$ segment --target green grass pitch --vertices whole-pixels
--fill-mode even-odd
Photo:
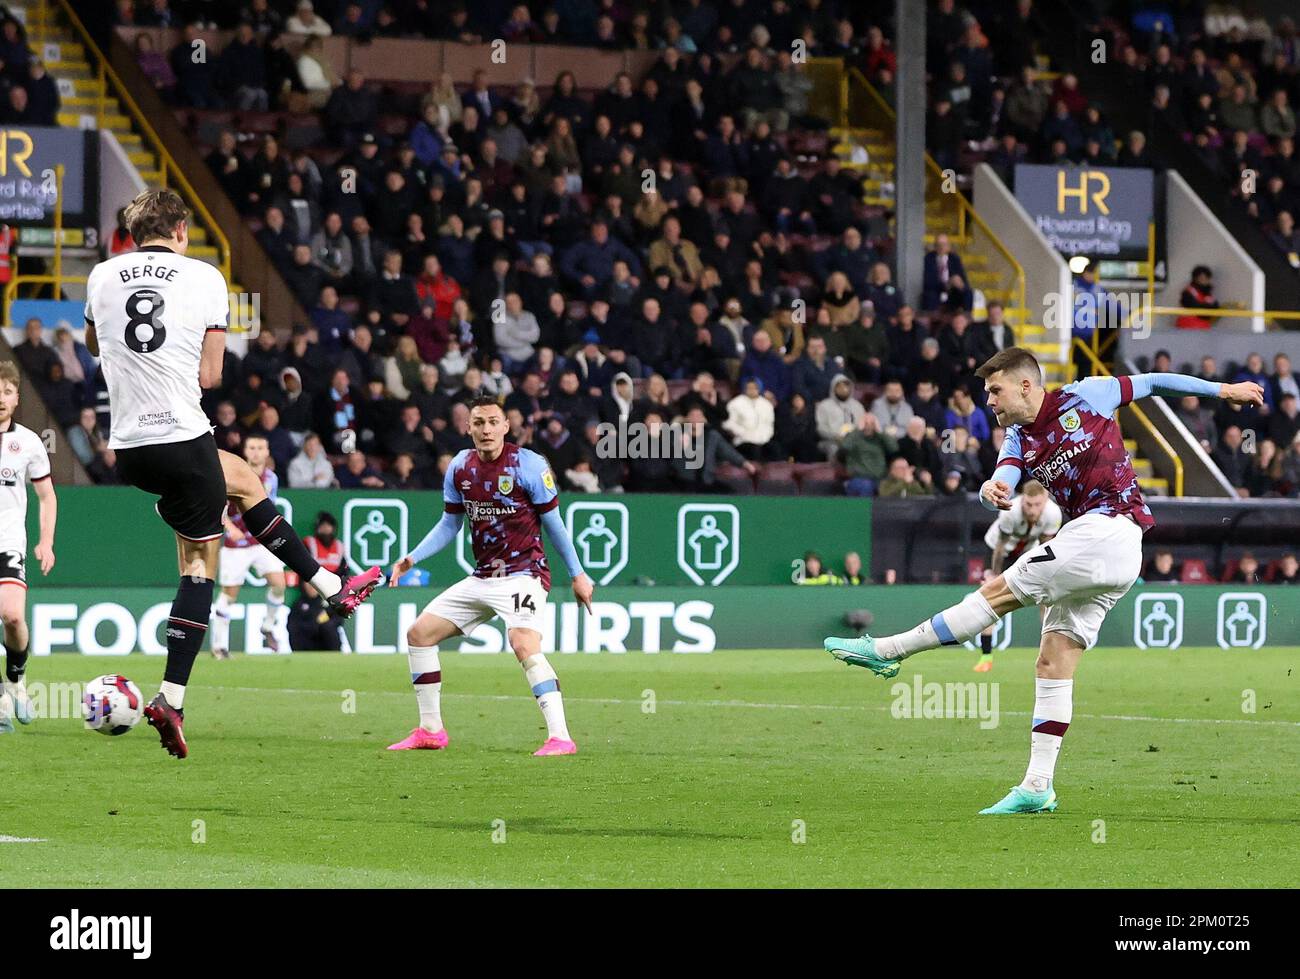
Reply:
[[[390,753],[383,749],[411,728],[416,715],[404,656],[299,655],[200,660],[186,701],[191,758],[181,763],[166,756],[146,724],[118,739],[85,732],[79,718],[45,719],[0,739],[0,837],[45,840],[0,843],[0,886],[21,886],[923,886],[1292,886],[1300,876],[1300,853],[1293,845],[1300,790],[1296,766],[1300,721],[1300,648],[1249,651],[1100,649],[1087,654],[1076,684],[1074,717],[1057,771],[1058,813],[1023,817],[977,817],[1024,774],[1032,698],[1032,651],[1000,652],[992,674],[973,675],[971,653],[935,650],[910,660],[897,681],[883,681],[812,650],[721,652],[705,655],[554,655],[579,756],[531,758],[544,736],[540,715],[511,656],[444,653],[443,713],[453,742],[447,751]],[[996,681],[1001,723],[983,730],[978,719],[895,718],[893,685],[916,673],[926,682]],[[99,672],[121,671],[153,695],[163,668],[160,658],[50,657],[31,661],[29,682],[86,681]]]

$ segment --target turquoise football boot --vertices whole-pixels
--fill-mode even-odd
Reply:
[[[1014,786],[1004,798],[992,806],[980,811],[980,815],[994,815],[1048,812],[1054,812],[1058,805],[1058,800],[1053,788],[1049,785],[1048,789],[1041,793],[1027,790],[1020,786]]]
[[[20,724],[27,725],[31,724],[33,719],[33,709],[31,700],[26,690],[24,678],[14,682],[4,680],[4,691],[11,699],[13,706],[13,716]]]
[[[865,635],[858,638],[845,638],[829,637],[824,640],[824,648],[836,659],[851,665],[863,667],[883,678],[891,678],[898,674],[901,661],[886,659],[877,655],[875,648],[875,639]]]

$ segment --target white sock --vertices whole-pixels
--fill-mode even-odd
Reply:
[[[265,634],[273,634],[279,626],[280,613],[284,606],[284,593],[277,595],[268,589],[266,597],[266,612],[260,630]]]
[[[167,681],[163,681],[160,685],[160,692],[163,696],[166,702],[174,709],[179,709],[183,708],[183,703],[186,686]]]
[[[310,583],[322,596],[329,598],[339,593],[344,585],[340,576],[322,567],[310,578]]]
[[[230,616],[229,612],[230,600],[227,594],[222,590],[218,595],[214,604],[212,619],[211,644],[212,649],[229,650]]]
[[[877,654],[887,659],[902,659],[917,652],[943,645],[956,645],[977,635],[997,622],[999,617],[981,593],[977,591],[969,594],[958,604],[937,614],[908,632],[876,639]]]
[[[430,732],[436,732],[444,728],[440,713],[440,701],[441,679],[440,663],[437,651],[432,647],[410,646],[408,654],[408,661],[418,705],[421,727]]]
[[[556,674],[544,655],[539,653],[522,662],[526,679],[542,713],[548,729],[548,738],[556,738],[567,741],[571,740],[565,717],[562,698]]]
[[[1062,741],[1072,717],[1072,679],[1051,679],[1037,678],[1031,735],[1031,753],[1026,775],[1020,786],[1026,789],[1037,792],[1045,791],[1051,784]]]

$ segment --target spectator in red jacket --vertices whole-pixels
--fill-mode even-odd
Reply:
[[[437,256],[431,254],[425,256],[421,273],[415,281],[416,293],[422,305],[432,305],[435,319],[443,321],[450,320],[456,300],[461,296],[460,286],[455,279],[445,273]],[[437,362],[435,357],[431,362]]]
[[[1217,309],[1220,304],[1213,294],[1212,272],[1207,266],[1199,265],[1193,269],[1191,280],[1181,293],[1179,306],[1186,308]],[[1176,320],[1176,327],[1183,329],[1208,329],[1214,324],[1212,319],[1191,315],[1183,315]]]

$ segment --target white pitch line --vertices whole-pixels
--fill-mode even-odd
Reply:
[[[769,703],[734,700],[712,700],[700,701],[656,699],[656,704],[687,707],[769,709],[774,710],[808,710],[854,712],[890,711],[891,707],[883,705],[840,705]],[[1117,721],[1196,724],[1300,727],[1300,721],[1253,719],[1191,718],[1132,715],[1091,714],[1075,712],[1074,718]],[[253,693],[326,695],[337,697],[341,691],[297,688],[274,688],[210,685],[206,689]],[[566,703],[621,705],[641,705],[642,699],[566,697]],[[451,693],[442,695],[454,699],[472,699],[498,701],[533,700],[525,695],[492,695]],[[366,696],[411,697],[409,692],[384,691],[364,691]],[[1032,712],[1012,711],[999,711],[1000,715],[1010,717],[1032,717]]]
[[[40,838],[31,838],[17,837],[5,835],[0,835],[0,844],[21,843],[37,843],[48,842],[48,840]]]

